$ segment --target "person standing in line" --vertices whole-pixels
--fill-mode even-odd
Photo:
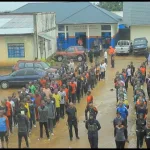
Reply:
[[[74,79],[72,79],[70,84],[71,88],[71,98],[73,103],[76,103],[76,89],[77,87],[74,81]]]
[[[133,77],[134,76],[135,68],[133,64],[133,62],[130,63],[131,71],[131,76]]]
[[[105,78],[106,72],[107,64],[103,61],[102,60],[102,65],[104,69],[104,80]]]
[[[142,148],[143,144],[144,135],[144,131],[146,126],[146,120],[144,118],[143,114],[139,114],[137,119],[136,122],[136,128],[137,142],[137,148]]]
[[[147,148],[150,148],[150,120],[149,122],[148,120],[147,125],[144,131],[145,140]]]
[[[111,56],[111,63],[113,69],[115,66],[115,58],[114,54],[112,55]]]
[[[60,102],[60,116],[63,120],[64,119],[65,111],[64,113],[65,109],[65,104],[66,92],[62,90],[64,89],[61,87],[60,86],[60,91],[57,93],[59,94],[61,99]]]
[[[33,95],[34,94],[35,94],[36,89],[34,85],[34,82],[29,82],[29,89]]]
[[[107,65],[108,61],[107,59],[108,57],[107,50],[105,50],[104,55],[105,62]]]
[[[56,113],[56,108],[54,98],[53,100],[52,96],[51,94],[49,99],[47,99],[46,107],[47,105],[48,109],[48,126],[49,132],[52,134],[50,135],[54,135],[53,131],[54,125],[54,121]]]
[[[6,142],[6,144],[8,149],[8,142],[9,128],[9,122],[7,116],[4,115],[4,111],[1,107],[0,112],[0,136],[1,140],[2,148],[4,148],[4,137]]]
[[[10,133],[12,133],[12,112],[11,103],[6,99],[4,99],[4,102],[6,106],[6,115],[8,118],[9,123]]]
[[[100,123],[99,124],[98,120],[95,119],[93,115],[90,115],[89,119],[86,123],[85,126],[88,131],[88,137],[91,149],[92,148],[98,148],[98,132],[101,128]]]
[[[21,149],[22,136],[23,137],[24,137],[26,144],[27,148],[29,148],[28,136],[29,134],[28,133],[29,129],[28,124],[28,119],[25,114],[26,114],[25,110],[26,111],[28,110],[19,109],[19,111],[17,115],[18,129],[18,148]]]
[[[132,74],[131,73],[131,68],[129,64],[126,71],[127,73],[127,81],[128,83],[130,79],[130,83],[132,83],[131,78]]]
[[[150,75],[148,75],[148,77],[146,79],[147,88],[147,92],[149,99],[150,102]]]
[[[94,53],[92,48],[88,53],[89,60],[92,66],[93,62]]]
[[[85,119],[86,121],[90,118],[88,117],[92,115],[94,118],[95,120],[98,113],[98,112],[97,108],[93,105],[93,102],[90,102],[87,106],[85,110]],[[89,111],[89,116],[88,114]]]
[[[43,137],[43,125],[45,128],[46,134],[49,141],[50,141],[50,136],[48,130],[48,107],[46,105],[44,100],[42,100],[41,104],[42,105],[38,107],[39,116],[39,120],[40,132],[40,138],[38,140],[42,139]]]
[[[47,99],[49,99],[49,95],[51,94],[51,91],[48,85],[47,84],[45,88],[43,88],[43,92],[45,93]]]
[[[58,95],[58,90],[56,88],[54,91],[53,98],[55,99],[56,109],[56,122],[59,122],[60,116],[60,104],[61,98],[59,94]]]
[[[77,110],[72,102],[70,102],[68,109],[67,107],[66,113],[68,116],[67,122],[69,131],[70,140],[71,142],[73,137],[72,126],[74,126],[74,127],[77,140],[78,139],[80,139],[78,135],[78,123],[77,114]]]
[[[124,135],[126,135],[125,132],[125,128],[121,121],[119,121],[115,128],[115,136],[116,148],[119,149],[124,149],[126,140],[128,138]]]

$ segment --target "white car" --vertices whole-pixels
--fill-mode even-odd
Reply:
[[[131,42],[128,40],[119,40],[117,43],[116,48],[115,46],[116,54],[129,54],[131,51]]]

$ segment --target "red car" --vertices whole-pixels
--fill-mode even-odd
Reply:
[[[43,70],[44,70],[49,73],[53,73],[53,72],[57,71],[58,68],[53,68],[49,66],[46,62],[43,62],[38,60],[34,61],[36,60],[32,61],[34,60],[18,60],[16,64],[16,66],[15,64],[12,68],[12,72],[22,69],[27,68],[39,68]]]
[[[86,61],[86,49],[82,46],[71,46],[66,49],[67,50],[61,51],[57,51],[55,55],[56,60],[60,62],[62,61],[64,57],[67,57],[69,59],[74,59],[80,62],[84,60]]]

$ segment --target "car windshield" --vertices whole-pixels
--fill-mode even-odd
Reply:
[[[147,44],[146,39],[135,39],[134,41],[134,45]]]
[[[49,63],[41,62],[41,64],[44,68],[48,68],[51,67],[47,64]]]

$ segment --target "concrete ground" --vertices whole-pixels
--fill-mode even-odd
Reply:
[[[114,91],[110,91],[110,89],[114,88],[114,83],[113,83],[115,75],[116,72],[122,70],[122,68],[126,68],[128,64],[129,64],[132,60],[136,68],[140,66],[140,65],[145,59],[144,57],[124,56],[116,56],[115,64],[115,68],[111,68],[110,65],[110,61],[109,59],[108,64],[105,81],[101,81],[97,84],[96,88],[92,91],[92,95],[94,96],[94,103],[97,108],[99,112],[98,113],[97,119],[100,123],[102,128],[99,132],[99,148],[115,148],[115,140],[113,134],[113,126],[112,122],[114,118],[116,115],[115,111],[116,107],[116,93],[114,89]],[[66,119],[61,119],[54,130],[54,136],[51,136],[51,140],[49,141],[48,141],[44,131],[44,139],[40,141],[38,141],[39,135],[39,127],[37,122],[37,128],[33,128],[32,132],[30,136],[30,148],[90,148],[88,140],[87,131],[85,127],[84,119],[84,112],[86,105],[86,97],[85,97],[81,100],[81,104],[76,104],[77,111],[77,115],[79,120],[79,124],[78,124],[80,140],[76,140],[74,136],[72,143],[69,139],[68,125],[67,127],[66,122],[67,117],[64,118]],[[129,145],[127,142],[126,147],[127,148],[136,148],[136,144],[135,123],[135,114],[133,99],[133,93],[131,85],[129,83],[128,94],[128,98],[130,106],[129,110],[128,123]],[[15,127],[13,132],[14,133],[10,135],[9,142],[9,147],[12,148],[18,148],[17,128]],[[14,92],[18,90],[16,89],[12,89],[4,90],[0,89],[0,100],[12,94],[12,92]],[[11,72],[6,70],[2,71],[1,69],[0,74],[5,74]],[[22,148],[23,147],[25,147],[25,143],[23,138]],[[148,108],[150,106],[149,102],[148,104]],[[143,149],[145,146],[145,141],[144,144]]]

